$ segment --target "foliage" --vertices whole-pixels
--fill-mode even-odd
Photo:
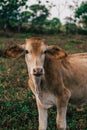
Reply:
[[[51,21],[51,27],[55,29],[56,31],[56,29],[59,30],[60,30],[61,26],[61,23],[59,19],[57,18],[53,18]]]
[[[79,27],[78,30],[78,34],[85,35],[87,35],[87,29],[85,28],[83,28]]]
[[[81,2],[83,3],[79,6],[81,7],[77,7],[79,8],[76,10],[75,14],[76,12],[75,16],[76,14],[76,17],[80,18],[81,15],[85,13],[87,13],[87,2]]]
[[[30,6],[30,10],[32,11],[32,16],[31,14],[32,18],[32,24],[35,24],[40,25],[38,24],[43,25],[45,19],[48,17],[49,13],[48,9],[44,6],[46,5],[42,5],[37,4]]]
[[[77,30],[77,27],[75,23],[68,23],[68,21],[65,25],[66,33],[69,34],[75,34]]]
[[[47,34],[60,33],[62,29],[63,33],[65,28],[66,30],[66,34],[73,34],[78,33],[82,34],[82,33],[86,35],[87,33],[87,2],[82,2],[80,6],[78,8],[78,2],[74,1],[74,7],[73,5],[69,5],[69,9],[74,12],[69,15],[71,16],[65,18],[66,22],[65,27],[64,29],[63,26],[59,18],[56,18],[58,17],[49,20],[48,18],[50,15],[50,10],[53,6],[54,7],[56,6],[48,0],[45,0],[45,3],[47,4],[42,4],[44,3],[40,0],[37,0],[37,3],[32,5],[29,5],[27,4],[28,0],[0,0],[0,30],[4,29],[2,30],[6,31],[9,30],[15,32],[26,32],[39,33],[45,33]],[[78,23],[79,20],[79,25]],[[74,16],[73,14],[74,13]]]
[[[61,23],[59,19],[55,18],[51,20],[49,20],[50,24],[50,28],[49,30],[49,25],[47,26],[46,22],[49,15],[50,14],[49,11],[53,6],[54,8],[54,5],[48,1],[47,0],[45,1],[47,5],[41,3],[43,2],[39,0],[37,2],[37,4],[34,4],[30,6],[26,5],[27,1],[28,0],[21,0],[23,1],[17,0],[11,0],[5,1],[7,0],[1,0],[0,3],[0,24],[1,24],[0,28],[5,30],[9,29],[13,31],[17,31],[17,27],[19,33],[21,29],[22,32],[30,32],[46,33],[44,32],[48,33],[59,32],[59,31],[61,27]],[[22,8],[24,9],[22,12]]]
[[[29,19],[32,15],[32,13],[28,11],[23,11],[21,14],[21,18],[23,22],[23,23],[27,23],[29,20]]]
[[[58,18],[54,18],[51,20],[46,19],[44,23],[44,32],[50,34],[56,33],[60,33],[61,31],[61,27],[62,25],[59,19]]]
[[[11,0],[5,1],[7,0],[4,0],[0,1],[0,20],[1,28],[3,28],[5,30],[9,29],[13,31],[13,30],[16,31],[18,27],[18,29],[19,33],[21,29],[21,31],[26,31],[26,32],[30,31],[35,33],[36,32],[43,32],[43,26],[45,22],[45,21],[49,15],[49,10],[46,6],[41,3],[41,1],[38,1],[38,4],[34,4],[30,6],[26,5],[27,1],[28,0],[21,0],[23,1],[17,0]],[[49,1],[46,1],[46,3],[49,3]],[[24,11],[22,11],[22,8],[24,8]],[[49,7],[52,8],[52,7],[53,6]]]
[[[35,5],[31,5],[29,9],[30,9],[31,13],[31,28],[33,32],[37,31],[35,32],[41,32],[43,28],[44,23],[47,18],[49,15],[49,11],[46,7],[45,5],[33,4]]]
[[[5,29],[6,29],[16,22],[20,23],[19,24],[19,28],[20,26],[22,21],[21,20],[21,8],[25,7],[26,5],[27,0],[20,0],[22,1],[18,0],[7,0],[9,1],[5,0],[0,0],[0,23],[2,28]]]
[[[80,23],[82,23],[83,27],[85,27],[87,30],[87,2],[82,2],[82,5],[81,3],[80,7],[77,8],[75,13],[75,17],[78,18]]]
[[[67,34],[71,34],[69,33],[76,34],[74,33],[82,34],[86,35],[87,33],[87,2],[82,2],[80,6],[79,7],[79,2],[77,1],[73,1],[73,4],[71,5],[69,5],[69,9],[70,9],[72,13],[71,12],[70,16],[66,17],[65,20],[66,20],[65,29]]]

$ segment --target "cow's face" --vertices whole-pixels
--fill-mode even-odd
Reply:
[[[38,77],[43,75],[44,73],[44,68],[43,65],[44,67],[45,53],[47,49],[47,47],[43,40],[38,38],[36,39],[37,38],[32,38],[27,40],[26,39],[25,48],[25,58],[27,65],[30,76],[31,75]]]
[[[67,53],[66,55],[66,52],[57,46],[55,45],[51,46],[47,46],[44,41],[43,39],[39,38],[29,38],[31,39],[27,39],[25,43],[26,44],[15,46],[17,47],[11,47],[11,48],[7,50],[5,54],[9,56],[9,57],[13,57],[14,58],[19,57],[23,54],[25,54],[25,58],[27,65],[29,74],[36,77],[42,77],[40,76],[44,75],[45,71],[44,70],[45,56],[47,55],[51,57],[52,58],[57,58],[58,61],[60,59],[66,57]]]

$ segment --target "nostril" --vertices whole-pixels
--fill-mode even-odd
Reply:
[[[38,71],[35,69],[33,69],[33,73],[36,73]]]
[[[42,67],[40,70],[40,73],[44,72],[43,71]]]

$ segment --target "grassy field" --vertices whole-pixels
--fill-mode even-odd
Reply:
[[[24,59],[24,57],[21,58],[17,60],[14,60],[0,57],[0,130],[37,130],[38,126],[38,114],[36,105],[35,98],[31,91],[29,89],[27,83],[28,78],[27,69]],[[39,35],[39,36],[44,38],[50,46],[52,44],[57,44],[61,47],[65,49],[68,53],[85,52],[87,51],[87,36],[83,36],[77,35],[74,36],[70,35],[65,35],[61,34],[63,35]],[[75,106],[72,106],[70,103],[68,107],[67,117],[67,121],[68,127],[67,125],[67,130],[87,130],[87,106],[84,107],[84,111],[82,112],[77,112]],[[20,43],[24,43],[25,39],[32,36],[36,36],[38,35],[30,34],[7,34],[0,36],[0,50],[3,50],[9,47],[9,46],[13,46],[15,44]],[[48,127],[48,129],[46,130],[56,130],[56,108],[54,107],[49,110]]]

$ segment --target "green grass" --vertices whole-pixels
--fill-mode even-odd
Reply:
[[[2,58],[0,58],[0,130],[37,130],[38,126],[38,115],[35,98],[31,91],[29,89],[27,83],[28,79],[27,68],[23,57],[15,61],[10,59]],[[63,48],[69,53],[84,52],[85,48],[85,44],[87,43],[87,39],[86,36],[75,36],[69,35],[71,36],[62,35],[38,35],[40,36],[44,38],[50,46],[50,44],[57,44],[61,47]],[[79,113],[76,110],[74,106],[70,105],[68,106],[67,117],[67,122],[68,126],[67,130],[87,130],[87,106],[84,107],[84,111]],[[9,34],[9,38],[7,35],[2,35],[4,36],[0,37],[0,50],[3,50],[9,47],[9,46],[13,46],[15,44],[20,43],[24,43],[25,39],[32,36],[39,36],[34,34]],[[56,130],[56,108],[54,107],[49,110],[48,125],[48,129],[46,130]]]

